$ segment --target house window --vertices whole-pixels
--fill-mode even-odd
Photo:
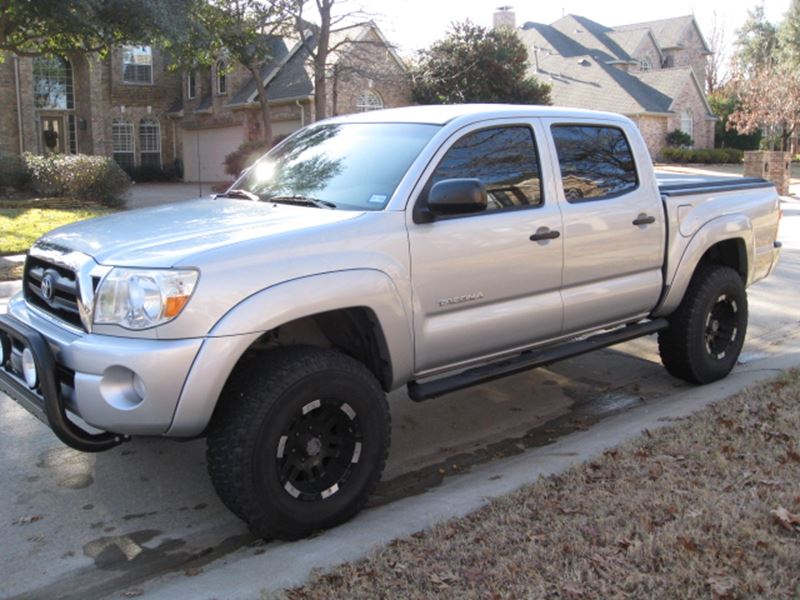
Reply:
[[[187,75],[187,99],[193,99],[196,97],[197,89],[197,80],[195,72],[189,72]]]
[[[643,57],[640,62],[640,64],[641,70],[646,71],[652,69],[652,63],[649,57]]]
[[[123,48],[123,82],[127,83],[144,84],[151,84],[153,80],[153,68],[152,51],[149,46],[128,46]]]
[[[142,167],[156,168],[161,169],[161,146],[160,125],[157,120],[148,118],[140,120],[139,129],[140,163]]]
[[[113,157],[118,164],[124,169],[130,171],[134,166],[134,143],[133,126],[131,122],[125,119],[118,118],[113,120],[112,125],[112,147]]]
[[[687,134],[693,137],[693,120],[692,113],[687,110],[681,112],[681,130]]]
[[[356,112],[364,112],[382,109],[384,106],[382,98],[377,93],[370,91],[365,91],[358,96],[356,104]]]
[[[219,61],[216,66],[216,71],[217,75],[216,79],[217,85],[217,92],[219,95],[223,95],[227,94],[227,64],[223,61]]]
[[[34,104],[37,109],[51,109],[64,110],[74,108],[72,71],[70,61],[60,57],[37,57],[33,59]]]

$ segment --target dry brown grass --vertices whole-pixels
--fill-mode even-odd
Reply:
[[[800,512],[800,372],[793,371],[776,380],[745,391],[683,421],[642,436],[564,474],[543,479],[468,516],[394,542],[360,562],[346,564],[314,577],[308,585],[285,592],[291,600],[325,598],[654,598],[800,598],[800,528],[770,512],[782,508],[794,515]]]

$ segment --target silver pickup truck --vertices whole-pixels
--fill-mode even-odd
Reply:
[[[211,199],[116,214],[56,229],[36,242],[26,258],[23,289],[0,319],[0,388],[46,423],[67,446],[89,452],[108,450],[132,436],[206,437],[209,476],[224,503],[261,536],[294,539],[347,520],[361,508],[379,480],[389,449],[390,419],[385,393],[406,384],[411,400],[419,401],[644,335],[657,333],[662,362],[673,376],[703,385],[728,375],[741,351],[748,321],[746,287],[770,274],[778,259],[779,198],[772,184],[759,179],[690,180],[660,186],[645,145],[634,123],[620,115],[535,106],[467,105],[394,109],[331,119],[299,130],[248,169],[226,194]]]

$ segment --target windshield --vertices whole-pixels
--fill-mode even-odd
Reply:
[[[438,130],[439,126],[419,124],[375,123],[368,124],[347,123],[313,126],[299,132],[255,163],[226,195],[233,197],[247,197],[264,201],[284,202],[348,210],[379,210],[383,209],[406,171],[422,149]]]

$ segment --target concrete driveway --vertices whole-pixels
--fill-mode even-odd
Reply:
[[[150,207],[168,203],[185,201],[203,197],[209,197],[213,192],[211,188],[213,184],[205,183],[187,183],[176,182],[172,183],[136,183],[132,185],[125,198],[125,207],[130,209]]]
[[[314,554],[314,539],[290,544],[265,544],[257,540],[218,501],[205,474],[204,441],[180,442],[141,438],[98,456],[79,453],[62,446],[49,431],[5,396],[0,396],[0,420],[3,424],[0,453],[5,458],[0,469],[0,539],[4,555],[0,567],[0,598],[76,598],[119,597],[121,590],[158,588],[162,579],[173,586],[213,568],[223,573],[227,561],[262,556],[259,575],[266,580],[279,573],[286,556],[305,557],[304,568],[329,563],[331,556]],[[410,506],[431,496],[422,492],[448,486],[464,473],[497,464],[532,447],[547,444],[577,430],[591,432],[612,416],[655,405],[682,391],[691,399],[693,388],[668,376],[659,363],[653,338],[646,338],[422,404],[410,402],[403,391],[392,393],[393,441],[385,477],[367,510],[342,532],[363,526],[359,540],[367,540],[382,505]],[[750,290],[751,323],[740,369],[781,354],[799,339],[800,309],[796,294],[800,271],[800,201],[786,201],[781,233],[784,246],[782,261],[773,277]],[[337,540],[335,529],[325,539]]]

